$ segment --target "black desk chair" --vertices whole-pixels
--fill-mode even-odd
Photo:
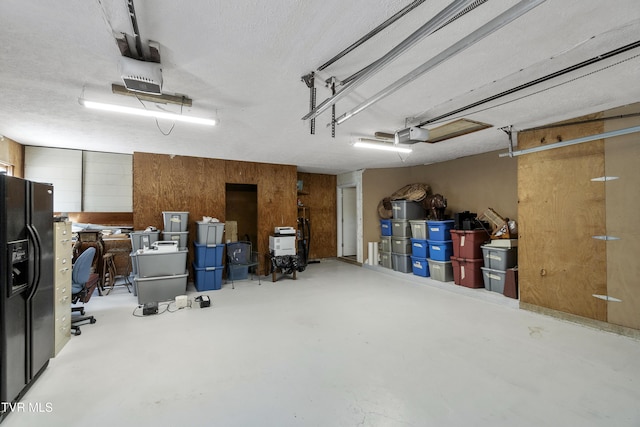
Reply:
[[[91,269],[96,250],[94,247],[89,247],[78,256],[73,266],[72,273],[72,303],[75,304],[79,302],[86,303],[89,301],[99,282],[99,274],[91,273]],[[75,335],[80,335],[81,331],[78,324],[88,322],[92,324],[96,322],[95,316],[85,316],[84,306],[79,307],[72,307],[71,312],[80,312],[80,316],[72,316],[71,327]]]
[[[252,246],[251,242],[245,241],[240,241],[238,242],[231,242],[226,244],[227,260],[227,278],[230,278],[232,283],[232,288],[235,289],[234,282],[234,276],[238,273],[233,273],[240,270],[248,269],[251,273],[251,278],[253,281],[254,269],[259,281],[259,285],[261,285],[259,270],[259,256],[257,252],[252,251]]]

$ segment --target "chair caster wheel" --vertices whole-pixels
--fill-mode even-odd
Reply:
[[[81,334],[81,330],[79,329],[78,328],[74,334],[76,336],[82,335]]]
[[[91,319],[90,322],[91,324],[95,324],[97,320],[94,318],[95,319]]]
[[[85,314],[85,312],[84,308],[80,310],[80,314],[84,316]]]

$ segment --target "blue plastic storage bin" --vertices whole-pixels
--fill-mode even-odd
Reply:
[[[380,220],[381,232],[381,236],[391,236],[392,234],[392,229],[391,220],[389,219],[382,219]]]
[[[221,266],[223,265],[223,260],[224,244],[216,244],[218,245],[210,244],[200,244],[194,241],[194,258],[195,262],[194,265],[199,268]]]
[[[449,261],[453,251],[453,240],[445,241],[436,241],[428,240],[429,245],[429,249],[430,259],[437,261]]]
[[[412,255],[419,258],[429,258],[429,245],[427,240],[418,239],[414,238],[411,238],[412,248]]]
[[[428,262],[426,258],[411,256],[413,274],[424,277],[430,277]]]
[[[428,240],[435,241],[447,241],[451,240],[451,235],[450,231],[454,225],[454,220],[444,220],[442,221],[427,221],[428,231]]]
[[[213,290],[221,290],[223,266],[214,266],[199,268],[194,264],[193,268],[194,272],[194,284],[198,292]]]

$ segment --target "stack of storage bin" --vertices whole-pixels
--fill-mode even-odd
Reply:
[[[452,220],[444,220],[442,221],[427,221],[428,234],[429,256],[428,262],[431,279],[446,282],[453,280],[453,268],[450,260],[453,249],[453,243],[451,239],[451,231],[454,221]]]
[[[224,223],[216,222],[197,222],[197,237],[194,243],[194,261],[193,265],[194,277],[194,285],[199,292],[210,290],[217,290],[221,289],[222,279],[222,274],[224,267],[223,262],[224,244],[222,244],[222,239],[224,231]]]
[[[392,227],[390,219],[380,219],[381,234],[381,238],[379,247],[380,261],[380,265],[386,268],[392,269],[391,239],[392,235]]]
[[[135,278],[138,274],[137,269],[137,264],[134,257],[139,250],[145,250],[151,248],[153,244],[159,240],[160,231],[135,231],[130,233],[132,251],[130,255],[132,268],[131,275],[131,282],[135,284]],[[137,289],[135,285],[133,286],[134,292],[134,296],[137,296]]]
[[[146,236],[139,237],[143,247],[136,250],[131,254],[132,262],[132,269],[135,273],[134,278],[134,288],[137,294],[139,304],[144,304],[150,302],[159,302],[173,299],[177,296],[185,294],[188,276],[187,269],[187,258],[188,250],[186,245],[188,218],[189,212],[174,212],[164,211],[163,215],[164,229],[162,235],[163,240],[152,242],[149,248],[145,248]]]
[[[476,230],[451,230],[451,235],[453,243],[453,255],[451,258],[453,268],[454,282],[455,284],[471,288],[480,288],[484,287],[483,273],[481,269],[484,263],[483,254],[481,247],[490,237],[487,231],[481,229]]]
[[[392,201],[393,218],[391,222],[392,231],[391,236],[391,250],[392,266],[393,270],[405,273],[412,273],[412,262],[411,258],[412,252],[412,244],[411,240],[412,234],[410,220],[425,218],[425,211],[421,203],[412,201],[402,200]]]
[[[502,246],[491,244],[481,246],[484,259],[484,267],[481,268],[483,276],[485,289],[504,294],[507,269],[508,271],[517,265],[517,246],[513,247]],[[496,243],[500,244],[502,242],[498,241]]]
[[[137,294],[139,304],[172,300],[177,296],[185,294],[188,275],[186,271],[187,249],[179,250],[175,243],[169,247],[165,245],[159,246],[160,241],[154,243],[150,249],[141,249],[132,254],[132,263],[137,273],[134,277],[134,284]]]
[[[427,259],[429,258],[428,231],[427,221],[423,218],[418,220],[410,220],[412,239],[411,237],[412,252],[411,259],[413,274],[424,277],[429,277],[430,273]]]
[[[188,249],[188,232],[187,228],[188,224],[189,212],[181,212],[165,211],[163,212],[164,229],[162,233],[162,239],[165,241],[177,241],[179,249]]]

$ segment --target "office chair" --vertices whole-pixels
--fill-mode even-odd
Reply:
[[[79,255],[74,264],[72,270],[72,303],[75,304],[78,302],[86,303],[90,300],[91,296],[98,285],[99,275],[95,273],[91,273],[91,269],[96,250],[94,247],[89,247]],[[88,322],[92,324],[96,322],[95,316],[85,316],[84,307],[72,307],[71,312],[80,312],[80,316],[72,316],[71,325],[74,335],[80,335],[81,331],[78,323]]]

